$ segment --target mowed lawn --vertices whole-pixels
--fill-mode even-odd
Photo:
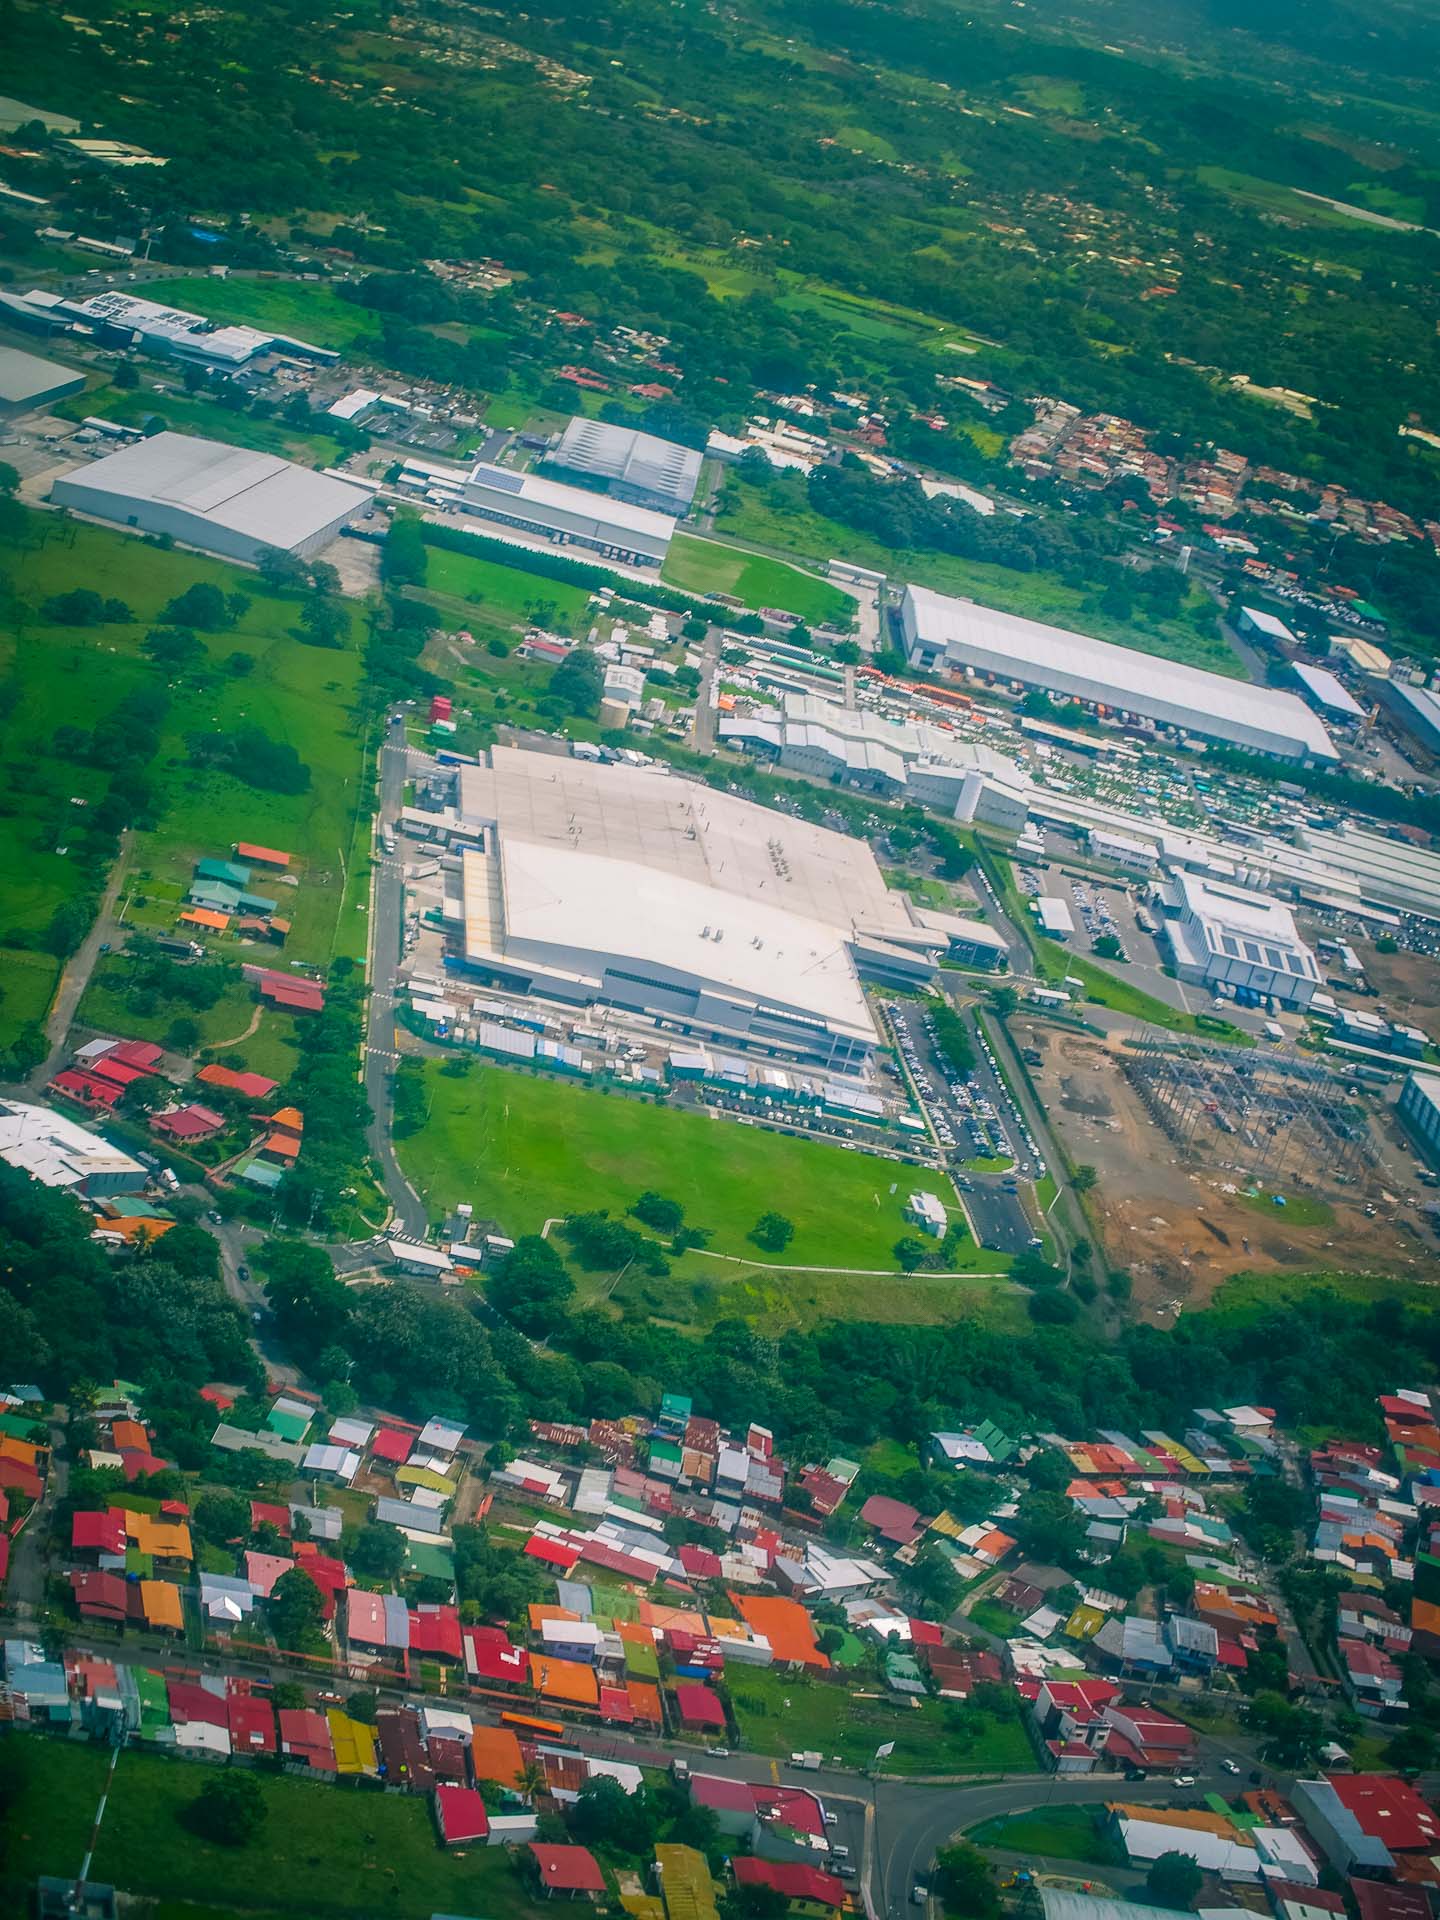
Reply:
[[[127,915],[133,924],[171,930],[198,857],[227,854],[236,840],[251,840],[293,853],[298,887],[256,880],[294,924],[286,956],[325,962],[334,950],[353,951],[355,929],[340,926],[344,880],[368,855],[368,828],[358,815],[365,788],[359,710],[361,623],[353,614],[348,648],[319,650],[297,640],[299,598],[267,592],[255,574],[194,554],[167,552],[118,532],[34,514],[27,542],[0,549],[0,567],[10,574],[22,609],[0,625],[0,674],[12,666],[18,697],[0,719],[0,817],[4,822],[8,855],[0,874],[0,925],[39,934],[63,900],[100,892],[105,878],[68,852],[78,801],[92,803],[107,790],[108,774],[50,749],[58,727],[94,725],[135,689],[168,685],[139,649],[168,600],[202,579],[252,601],[237,627],[202,637],[214,667],[203,681],[170,684],[171,706],[151,775],[162,808],[156,827],[136,833],[127,872]],[[310,788],[295,796],[261,791],[227,773],[190,766],[187,736],[249,725],[293,746],[311,770]],[[134,621],[76,630],[50,623],[39,611],[48,597],[90,582],[129,605]],[[231,653],[244,654],[253,664],[243,676],[225,670]]]
[[[848,627],[856,612],[855,598],[826,581],[814,578],[783,562],[678,532],[673,539],[661,573],[665,584],[693,593],[722,592],[740,597],[751,609],[774,608],[791,613],[812,625],[828,622]]]
[[[883,1772],[899,1774],[948,1774],[1034,1771],[1036,1764],[1029,1739],[1018,1718],[994,1719],[937,1699],[900,1699],[880,1679],[857,1691],[854,1679],[844,1684],[768,1671],[733,1669],[728,1691],[745,1748],[759,1753],[785,1755],[796,1750],[814,1750],[850,1766],[870,1767],[879,1744],[894,1741],[894,1752],[881,1763]]]
[[[621,1216],[644,1190],[658,1190],[683,1204],[689,1223],[711,1229],[713,1250],[766,1263],[766,1256],[746,1237],[762,1214],[779,1210],[796,1226],[794,1240],[776,1259],[781,1263],[894,1270],[893,1244],[907,1230],[902,1195],[888,1190],[906,1171],[887,1161],[682,1110],[478,1064],[465,1079],[446,1076],[433,1061],[425,1069],[429,1116],[421,1132],[396,1144],[405,1169],[435,1214],[469,1200],[481,1217],[495,1216],[508,1234],[536,1232],[548,1217],[605,1208]]]
[[[305,339],[312,344],[339,349],[349,348],[363,335],[379,335],[377,317],[363,306],[341,299],[332,288],[322,283],[188,277],[150,284],[144,289],[146,297],[198,312],[217,321],[257,327]]]
[[[240,1850],[210,1844],[192,1835],[181,1818],[210,1775],[210,1768],[130,1748],[119,1759],[92,1867],[92,1877],[128,1893],[270,1915],[335,1916],[482,1912],[494,1920],[520,1920],[539,1913],[504,1849],[478,1849],[459,1855],[440,1851],[427,1801],[257,1773],[269,1814],[259,1838]],[[6,1913],[28,1911],[28,1889],[38,1874],[73,1875],[82,1859],[109,1763],[108,1750],[21,1734],[28,1781],[0,1828],[0,1883]]]

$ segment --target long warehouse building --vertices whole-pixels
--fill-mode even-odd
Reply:
[[[353,517],[371,507],[375,491],[366,483],[318,472],[271,455],[165,430],[54,480],[51,501],[96,518],[154,534],[167,534],[181,543],[229,558],[252,563],[268,548],[307,558],[322,552]]]
[[[574,1006],[606,1005],[642,1014],[667,1031],[837,1072],[861,1071],[878,1043],[861,976],[915,988],[932,977],[947,934],[917,920],[885,880],[867,844],[650,767],[606,765],[495,746],[479,764],[461,766],[452,822],[463,839],[458,870],[447,871],[446,917],[451,931],[451,966],[495,985]]]
[[[1189,735],[1230,744],[1292,762],[1333,762],[1339,757],[1320,719],[1295,695],[1239,681],[940,594],[922,587],[906,586],[900,612],[905,652],[911,662],[924,669],[967,670],[1075,699]]]
[[[472,515],[531,534],[540,534],[558,545],[581,547],[634,565],[660,567],[666,556],[677,522],[669,515],[531,473],[524,473],[477,462],[461,483],[459,505]]]

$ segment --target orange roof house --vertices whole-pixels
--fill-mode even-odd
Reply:
[[[189,1561],[194,1557],[188,1524],[184,1520],[169,1521],[123,1508],[116,1508],[124,1526],[129,1543],[139,1551],[159,1558]]]
[[[279,868],[287,868],[291,861],[291,855],[287,852],[273,849],[252,843],[242,842],[234,844],[234,852],[238,861]]]
[[[732,1594],[731,1598],[741,1616],[758,1636],[765,1638],[771,1646],[775,1663],[781,1665],[797,1664],[820,1670],[828,1670],[832,1662],[817,1646],[811,1614],[800,1603],[784,1597],[748,1596]]]
[[[656,1726],[663,1726],[663,1712],[659,1687],[653,1683],[627,1680],[625,1684],[625,1690],[635,1721]]]
[[[119,1451],[130,1449],[149,1452],[150,1447],[150,1437],[144,1425],[132,1419],[125,1418],[113,1421],[111,1429],[115,1447]]]
[[[587,1665],[532,1653],[529,1658],[531,1683],[545,1698],[583,1706],[598,1707],[598,1683],[593,1669]]]
[[[298,1135],[303,1132],[303,1116],[300,1110],[293,1106],[285,1106],[268,1117],[271,1127]]]
[[[209,909],[196,907],[187,910],[179,916],[180,923],[208,930],[220,932],[227,930],[230,920],[230,915]]]
[[[503,1787],[510,1788],[515,1786],[523,1770],[524,1759],[518,1738],[510,1728],[476,1724],[472,1737],[472,1761],[475,1781],[490,1780]]]
[[[166,1581],[142,1579],[139,1584],[141,1606],[146,1626],[155,1630],[181,1633],[184,1629],[183,1605],[180,1588]]]

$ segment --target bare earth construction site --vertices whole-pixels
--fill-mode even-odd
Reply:
[[[1146,1065],[1144,1053],[1042,1023],[1016,1021],[1016,1040],[1040,1053],[1044,1064],[1033,1071],[1047,1099],[1048,1116],[1073,1162],[1097,1168],[1100,1203],[1094,1210],[1108,1263],[1132,1274],[1137,1307],[1166,1320],[1179,1307],[1202,1306],[1220,1282],[1239,1272],[1282,1272],[1335,1268],[1422,1276],[1427,1246],[1401,1207],[1389,1199],[1380,1170],[1367,1164],[1357,1141],[1347,1165],[1337,1141],[1322,1155],[1315,1123],[1300,1116],[1288,1131],[1256,1147],[1187,1111],[1184,1124],[1167,1131],[1158,1116],[1162,1100],[1180,1101]],[[1255,1061],[1267,1077],[1276,1074],[1274,1061]],[[1156,1083],[1148,1104],[1141,1084]]]

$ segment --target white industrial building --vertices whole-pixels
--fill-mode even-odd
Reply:
[[[319,554],[352,518],[370,507],[375,493],[370,483],[313,471],[275,456],[166,430],[55,479],[51,501],[88,515],[153,534],[167,534],[179,542],[235,560],[254,562],[264,549],[278,549],[303,558]]]
[[[109,289],[83,298],[33,288],[15,299],[42,324],[65,326],[97,334],[109,344],[137,345],[144,349],[224,369],[240,368],[267,351],[284,353],[329,364],[338,359],[338,352],[296,338],[242,325],[222,325],[191,311],[166,306],[135,294]]]
[[[1030,778],[1017,764],[985,746],[928,723],[888,720],[864,708],[853,709],[808,693],[785,694],[779,713],[769,708],[751,715],[721,718],[718,731],[721,741],[771,757],[782,767],[893,798],[902,797],[966,821],[974,820],[1017,833],[1029,819]]]
[[[458,970],[494,985],[577,1007],[608,1006],[638,1014],[665,1031],[835,1072],[857,1072],[878,1044],[861,976],[913,988],[931,979],[947,936],[920,923],[886,883],[867,844],[669,774],[663,767],[600,764],[495,746],[479,764],[458,767],[456,804],[443,815],[406,814],[412,829],[461,841],[461,851],[447,864],[445,913]]]
[[[1075,925],[1069,904],[1060,896],[1041,896],[1034,898],[1032,905],[1041,928],[1048,937],[1058,940],[1065,940],[1075,932]]]
[[[906,1217],[923,1232],[932,1238],[943,1239],[947,1230],[948,1220],[946,1208],[935,1194],[923,1190],[909,1194],[905,1209]]]
[[[1089,851],[1098,858],[1139,873],[1154,873],[1159,861],[1159,849],[1154,843],[1112,833],[1100,827],[1092,827],[1088,834]]]
[[[1300,685],[1302,697],[1333,724],[1350,725],[1365,720],[1365,711],[1335,675],[1327,669],[1295,660],[1291,668]]]
[[[491,522],[547,538],[558,545],[579,547],[634,565],[659,567],[664,562],[676,524],[672,516],[530,473],[522,473],[480,462],[460,482],[457,503],[461,510]]]
[[[1397,1104],[1397,1110],[1407,1123],[1426,1161],[1432,1166],[1440,1166],[1440,1075],[1411,1072],[1407,1076]]]
[[[49,1109],[22,1102],[0,1101],[0,1160],[45,1186],[67,1190],[91,1199],[142,1192],[150,1176],[142,1164],[100,1136]]]
[[[1269,646],[1297,645],[1297,637],[1283,620],[1263,610],[1244,606],[1239,609],[1236,621],[1236,631],[1243,636],[1254,638]]]
[[[1239,681],[933,592],[923,587],[906,586],[900,613],[905,652],[912,663],[928,671],[947,668],[1055,693],[1184,734],[1224,742],[1286,760],[1332,763],[1338,756],[1319,718],[1295,695]]]
[[[1163,930],[1172,951],[1178,978],[1214,988],[1223,985],[1248,989],[1303,1009],[1322,985],[1316,954],[1301,939],[1289,907],[1263,894],[1182,871],[1156,889],[1167,916]]]
[[[555,465],[605,483],[605,492],[611,497],[681,519],[688,512],[699,480],[703,457],[700,451],[633,428],[583,417],[573,418],[549,458]]]
[[[0,347],[0,414],[18,413],[45,406],[56,400],[84,390],[85,378],[83,371],[20,350]]]

